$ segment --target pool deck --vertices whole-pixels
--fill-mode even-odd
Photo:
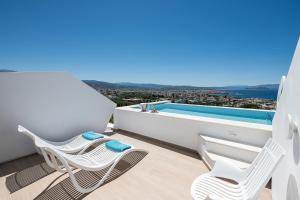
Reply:
[[[191,199],[190,188],[192,181],[198,176],[209,171],[196,153],[191,151],[141,136],[122,131],[117,131],[110,136],[131,144],[138,148],[145,149],[149,153],[135,153],[123,159],[105,184],[89,194],[82,194],[76,191],[72,185],[67,175],[56,172],[47,166],[42,157],[36,154],[8,162],[0,165],[0,199],[3,200],[7,199],[12,200],[46,199],[65,200],[89,199],[94,200],[102,199],[111,200],[131,200],[135,199],[152,200],[162,200],[171,199],[176,200]],[[93,184],[103,175],[103,171],[92,173],[77,170],[75,173],[80,183],[86,186]],[[258,200],[271,200],[271,189],[265,189]]]

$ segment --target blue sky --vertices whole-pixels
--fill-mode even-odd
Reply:
[[[68,71],[81,79],[92,79],[113,82],[122,82],[126,81],[142,83],[156,83],[181,85],[214,86],[250,84],[277,83],[282,75],[287,73],[300,32],[300,1],[230,0],[204,0],[176,1],[154,0],[86,1],[72,0],[66,1],[46,0],[6,1],[0,0],[0,69],[13,69],[19,71]]]

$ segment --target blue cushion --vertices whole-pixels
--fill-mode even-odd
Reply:
[[[88,140],[93,140],[97,139],[105,137],[104,136],[104,135],[97,133],[96,133],[92,131],[88,131],[84,133],[83,132],[82,137],[83,137]]]
[[[126,144],[124,144],[116,140],[112,140],[110,141],[105,143],[106,147],[111,150],[117,152],[122,152],[126,150],[131,148],[131,146]]]

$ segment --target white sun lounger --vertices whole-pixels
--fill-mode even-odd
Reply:
[[[269,139],[262,150],[258,155],[253,162],[250,167],[245,170],[241,170],[240,168],[234,166],[230,163],[223,161],[217,161],[212,170],[212,171],[202,175],[195,179],[191,187],[191,193],[194,200],[256,200],[265,186],[268,182],[271,177],[274,170],[283,156],[284,156],[284,151],[280,145],[275,142],[271,139]],[[220,178],[227,179],[237,182],[237,184],[226,181]]]
[[[38,144],[36,144],[41,150],[47,163],[52,167],[57,170],[63,173],[68,172],[70,179],[77,191],[82,193],[86,193],[90,192],[94,190],[104,183],[119,161],[126,155],[131,152],[136,151],[145,151],[134,148],[131,144],[131,148],[126,150],[122,152],[116,152],[106,148],[105,143],[103,143],[90,152],[79,155],[68,154],[46,146],[41,146]],[[80,186],[72,170],[74,168],[90,171],[99,171],[105,168],[108,168],[108,170],[102,178],[93,186],[89,188],[84,188]]]
[[[51,147],[66,153],[75,153],[80,154],[86,150],[86,149],[92,145],[103,141],[110,140],[110,137],[106,136],[105,136],[102,138],[97,139],[93,140],[88,140],[82,137],[82,134],[81,134],[70,139],[62,142],[55,142],[46,140],[42,138],[41,138],[27,129],[20,125],[18,127],[18,131],[25,134],[31,138],[34,141],[38,139],[43,141],[54,146]],[[38,151],[40,150],[38,149],[37,149]]]
[[[135,148],[130,144],[131,148],[121,152],[117,152],[106,148],[105,143],[100,144],[94,149],[85,153],[86,147],[80,151],[80,154],[69,154],[59,150],[55,145],[46,141],[35,135],[19,125],[19,131],[23,132],[33,138],[34,143],[36,147],[40,150],[45,159],[47,164],[58,171],[63,173],[67,172],[69,174],[71,181],[78,192],[87,193],[92,191],[99,187],[106,180],[117,164],[124,156],[131,152],[138,151],[142,151],[147,152],[144,150],[140,150]],[[99,181],[98,183],[93,186],[89,188],[85,188],[81,187],[77,181],[75,176],[72,170],[76,168],[89,171],[99,171],[108,167],[109,167],[108,171],[105,174]],[[106,141],[111,140],[110,138]]]

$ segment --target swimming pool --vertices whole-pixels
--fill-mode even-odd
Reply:
[[[213,118],[229,120],[240,121],[245,122],[262,124],[271,125],[275,112],[273,111],[262,110],[246,109],[235,108],[221,107],[214,106],[192,105],[187,104],[167,103],[161,104],[154,104],[150,105],[148,109],[152,110],[154,108],[159,112],[173,113],[178,114],[196,116]],[[131,108],[141,108],[136,105]]]

